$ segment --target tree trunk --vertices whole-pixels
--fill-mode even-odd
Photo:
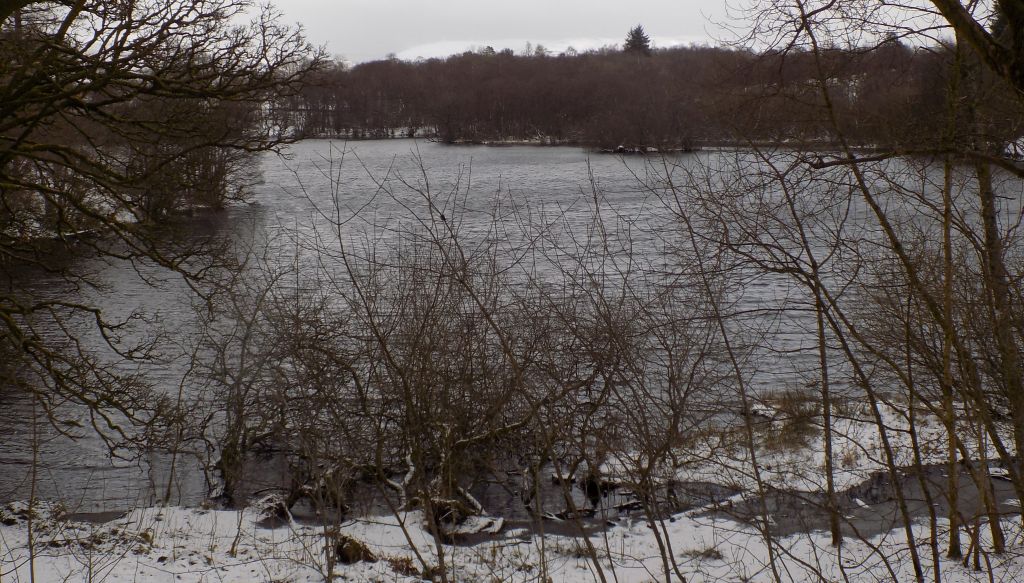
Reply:
[[[1002,388],[1008,401],[1013,429],[1014,443],[1017,454],[1012,461],[1018,476],[1021,468],[1019,460],[1020,452],[1024,451],[1024,383],[1021,372],[1019,351],[1013,332],[1013,315],[1010,297],[1009,277],[1004,260],[1004,251],[998,225],[995,194],[992,183],[991,169],[988,163],[977,163],[975,167],[978,183],[978,194],[980,201],[984,235],[984,283],[992,303],[993,319],[993,332],[999,359]]]

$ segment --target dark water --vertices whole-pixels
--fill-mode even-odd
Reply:
[[[296,143],[284,158],[268,154],[259,160],[262,180],[253,187],[250,205],[238,205],[219,213],[196,216],[189,224],[189,237],[267,245],[282,263],[296,256],[294,232],[307,237],[326,224],[322,214],[356,217],[346,223],[344,236],[358,239],[361,233],[384,244],[400,237],[410,218],[447,221],[466,238],[505,237],[512,248],[523,233],[514,227],[523,223],[551,225],[551,230],[586,232],[598,214],[618,241],[630,240],[632,253],[669,266],[671,260],[659,255],[675,230],[672,214],[663,201],[640,186],[657,160],[590,154],[582,149],[521,146],[509,147],[451,147],[405,140],[371,141],[348,144],[314,140]],[[173,460],[163,454],[145,453],[128,460],[112,460],[106,445],[85,429],[73,440],[56,434],[48,425],[31,421],[38,413],[24,394],[0,387],[0,500],[26,499],[30,494],[34,477],[36,496],[63,500],[73,512],[98,512],[119,510],[164,499],[176,504],[197,505],[209,495],[210,486],[201,468],[209,453],[203,451]],[[104,288],[72,290],[60,279],[36,272],[19,279],[18,287],[43,296],[68,296],[99,306],[109,318],[126,318],[134,312],[148,316],[130,327],[128,334],[145,340],[162,330],[159,361],[134,365],[158,390],[168,393],[202,391],[193,380],[185,381],[196,323],[192,297],[182,279],[151,267],[85,256],[70,259],[105,283]],[[769,324],[773,344],[785,357],[767,353],[747,363],[755,371],[754,390],[802,387],[816,360],[808,315],[794,312]],[[781,277],[765,277],[752,284],[737,309],[757,310],[784,307],[794,292],[790,283]],[[684,167],[698,163],[713,165],[718,152],[686,154],[675,160]],[[83,323],[80,333],[87,345],[103,353],[101,340]],[[431,192],[429,200],[416,191]]]
[[[949,515],[950,507],[947,467],[929,464],[919,470],[905,469],[894,479],[886,472],[879,472],[866,481],[836,494],[836,503],[840,517],[840,526],[844,536],[870,537],[886,533],[903,526],[903,518],[895,493],[897,487],[902,491],[910,519],[922,522],[930,517],[929,500],[937,518],[941,520]],[[749,498],[739,503],[723,505],[710,512],[763,527],[762,512],[766,508],[771,520],[770,530],[773,535],[783,537],[798,533],[829,530],[829,518],[825,496],[821,493],[777,491],[767,492],[764,498]],[[979,490],[966,469],[960,468],[957,509],[965,525],[988,522]],[[1000,515],[1007,516],[1021,513],[1021,508],[1011,483],[1001,476],[990,479],[991,496]]]

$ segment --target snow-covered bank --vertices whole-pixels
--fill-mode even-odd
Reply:
[[[767,399],[755,406],[751,417],[757,444],[758,476],[764,485],[774,489],[822,493],[826,489],[824,432],[819,411],[795,419],[793,413]],[[833,452],[834,482],[837,491],[846,490],[873,478],[879,472],[887,471],[886,453],[881,433],[873,412],[866,403],[854,402],[836,406],[832,416],[831,436]],[[919,463],[923,466],[945,464],[948,459],[948,434],[941,420],[920,408],[916,411],[912,435],[909,410],[905,403],[878,403],[878,414],[893,456],[892,464],[898,468],[909,468]],[[709,481],[750,491],[758,487],[748,449],[740,438],[725,447],[719,434],[711,434],[686,453],[686,460],[672,477],[679,481]],[[962,427],[960,438],[968,451],[977,452],[979,441],[975,432]],[[988,460],[997,460],[999,455],[991,443],[984,441]],[[611,473],[624,472],[623,464],[612,462],[606,468]],[[1009,436],[1010,428],[1006,427],[1007,443],[1011,443]]]
[[[770,547],[756,520],[743,519],[742,506],[756,506],[758,499],[749,458],[741,449],[711,448],[703,460],[676,469],[675,479],[736,485],[743,492],[728,500],[673,513],[657,524],[657,535],[641,512],[621,512],[606,523],[588,524],[588,538],[574,535],[573,523],[547,519],[530,530],[516,524],[498,532],[467,537],[472,543],[436,545],[419,511],[350,518],[335,525],[267,521],[255,509],[234,510],[170,507],[139,508],[113,520],[89,521],[49,504],[39,504],[30,518],[26,503],[0,507],[0,582],[48,581],[305,582],[325,581],[331,572],[343,581],[415,581],[436,573],[439,548],[448,571],[457,581],[594,581],[641,582],[666,580],[665,569],[689,581],[899,581],[916,579],[905,529],[882,517],[884,503],[850,499],[861,507],[840,508],[846,525],[871,525],[860,530],[864,538],[848,535],[840,549],[832,548],[829,534],[821,526],[822,504],[794,505],[797,518],[770,515],[772,533]],[[801,437],[783,446],[767,437],[794,421],[768,400],[758,407],[759,472],[763,484],[774,493],[821,493],[824,488],[820,428],[813,419]],[[833,424],[838,490],[853,489],[885,468],[879,434],[868,406],[847,404]],[[1018,514],[1003,519],[1008,551],[1002,555],[989,554],[989,530],[983,518],[971,519],[962,535],[966,552],[976,531],[982,537],[981,571],[943,557],[938,568],[943,582],[1024,580],[1024,536]],[[896,404],[879,410],[900,466],[910,466],[912,446],[906,410]],[[938,421],[920,412],[915,420],[921,463],[942,464],[946,431]],[[931,533],[925,512],[915,515],[914,537],[925,579],[933,580]],[[936,502],[938,556],[944,557],[949,523]],[[628,468],[611,460],[603,469],[611,479],[628,479]],[[1013,513],[1020,503],[1003,495],[1003,512]],[[803,522],[812,526],[796,532],[782,522]],[[349,558],[331,566],[329,558],[340,553]],[[702,460],[698,452],[690,452],[692,460]]]
[[[37,581],[100,581],[237,582],[270,581],[294,583],[324,581],[326,576],[324,528],[295,524],[272,528],[262,526],[252,511],[223,511],[169,507],[141,509],[109,522],[97,524],[58,520],[40,510],[34,526],[35,557],[30,559],[27,519],[13,517],[8,507],[0,533],[0,581],[16,581]],[[449,571],[457,581],[595,581],[600,577],[580,538],[551,535],[542,536],[512,529],[473,546],[442,546]],[[770,581],[774,578],[765,541],[755,530],[728,520],[701,518],[699,510],[677,515],[662,525],[662,536],[671,546],[675,567],[689,581]],[[782,580],[879,581],[914,579],[903,531],[897,530],[865,541],[849,540],[838,550],[830,546],[827,533],[818,532],[776,540],[773,546],[775,568]],[[432,565],[437,565],[436,546],[421,526],[421,517],[415,512],[395,517],[350,520],[340,525],[340,534],[365,543],[373,559],[333,567],[340,581],[417,581],[423,576],[416,552]],[[623,583],[665,580],[664,565],[653,532],[643,520],[625,519],[590,538],[605,577]],[[1015,581],[1024,577],[1024,546],[1018,521],[1005,522],[1011,545],[1006,555],[982,557],[983,573],[944,558],[940,564],[943,581]],[[929,576],[932,571],[926,528],[917,529],[919,551]]]

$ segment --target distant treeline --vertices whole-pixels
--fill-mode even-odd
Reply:
[[[837,134],[831,121],[833,114],[845,138],[863,146],[896,147],[935,144],[945,137],[948,145],[947,98],[956,85],[950,77],[954,51],[946,47],[913,48],[892,40],[870,50],[834,49],[815,54],[791,50],[784,55],[707,47],[660,49],[649,56],[612,50],[550,56],[487,51],[413,62],[392,59],[324,70],[283,108],[284,122],[302,137],[368,138],[425,135],[447,142],[527,141],[581,144],[597,148],[644,147],[671,149],[744,142],[831,144]],[[1004,143],[1017,135],[1021,117],[1018,99],[997,84],[975,81],[958,85],[985,88],[974,114],[985,123],[969,124],[976,134],[955,139]],[[830,105],[819,88],[827,86]]]

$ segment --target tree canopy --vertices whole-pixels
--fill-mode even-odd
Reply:
[[[194,280],[201,270],[188,267],[189,249],[168,250],[143,227],[197,207],[217,207],[242,194],[240,177],[248,154],[273,148],[289,137],[272,116],[276,100],[297,91],[304,75],[321,67],[322,56],[307,43],[300,30],[281,25],[279,15],[268,6],[257,8],[247,0],[91,0],[52,2],[18,0],[0,3],[0,261],[6,281],[0,291],[0,360],[0,379],[29,386],[50,386],[50,392],[84,403],[107,402],[109,407],[144,411],[127,384],[132,382],[100,368],[75,342],[53,338],[37,330],[76,312],[89,314],[115,352],[131,357],[141,353],[117,344],[114,326],[94,307],[28,296],[11,275],[12,266],[55,273],[73,286],[94,285],[73,262],[56,262],[54,252],[70,246],[121,259],[154,263]],[[59,323],[51,328],[74,334]]]

